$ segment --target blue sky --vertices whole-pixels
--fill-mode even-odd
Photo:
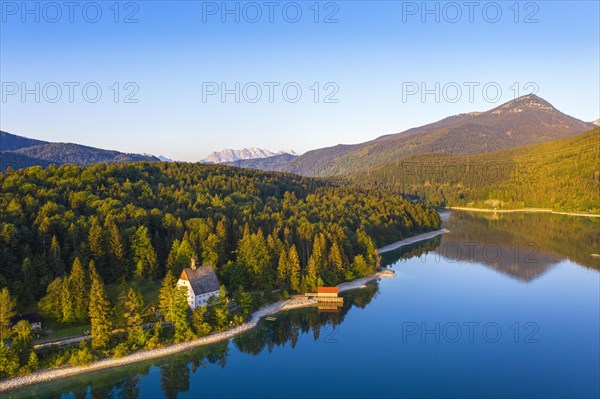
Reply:
[[[64,2],[28,2],[26,11],[21,1],[0,1],[1,130],[51,141],[66,141],[129,152],[161,154],[178,160],[197,161],[216,149],[256,146],[273,150],[290,147],[299,152],[340,143],[356,143],[438,120],[452,114],[489,109],[533,90],[562,111],[588,122],[600,118],[600,10],[598,1],[480,2],[452,2],[350,1],[328,2],[231,2],[171,1],[105,2],[74,2],[73,8]]]

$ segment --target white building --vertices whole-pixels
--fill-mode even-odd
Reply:
[[[211,265],[206,265],[196,268],[195,259],[192,258],[191,267],[183,270],[176,285],[186,287],[188,294],[188,302],[191,309],[205,305],[211,296],[219,296],[220,284],[213,268]]]

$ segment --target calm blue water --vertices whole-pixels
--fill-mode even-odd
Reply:
[[[385,256],[383,261],[397,272],[397,277],[382,280],[366,289],[349,293],[343,309],[336,313],[319,313],[317,309],[305,309],[278,315],[276,321],[262,321],[257,329],[231,341],[143,364],[138,364],[36,386],[14,393],[9,397],[121,397],[126,398],[271,397],[352,398],[450,397],[549,398],[600,397],[600,263],[590,255],[599,252],[600,222],[544,215],[477,216],[455,213],[445,222],[451,233],[427,242]]]

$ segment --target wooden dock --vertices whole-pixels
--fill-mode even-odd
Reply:
[[[318,301],[320,303],[338,303],[343,304],[343,297],[329,297],[317,296],[313,298]]]

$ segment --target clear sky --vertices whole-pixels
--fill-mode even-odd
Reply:
[[[0,35],[1,129],[12,133],[52,141],[72,142],[129,152],[160,154],[179,160],[198,161],[214,150],[255,146],[275,150],[289,147],[299,152],[340,143],[355,143],[429,123],[453,114],[489,109],[533,90],[563,112],[589,122],[600,117],[600,10],[598,1],[478,2],[453,2],[349,1],[327,2],[302,1],[214,2],[190,1],[86,2],[0,1]]]

